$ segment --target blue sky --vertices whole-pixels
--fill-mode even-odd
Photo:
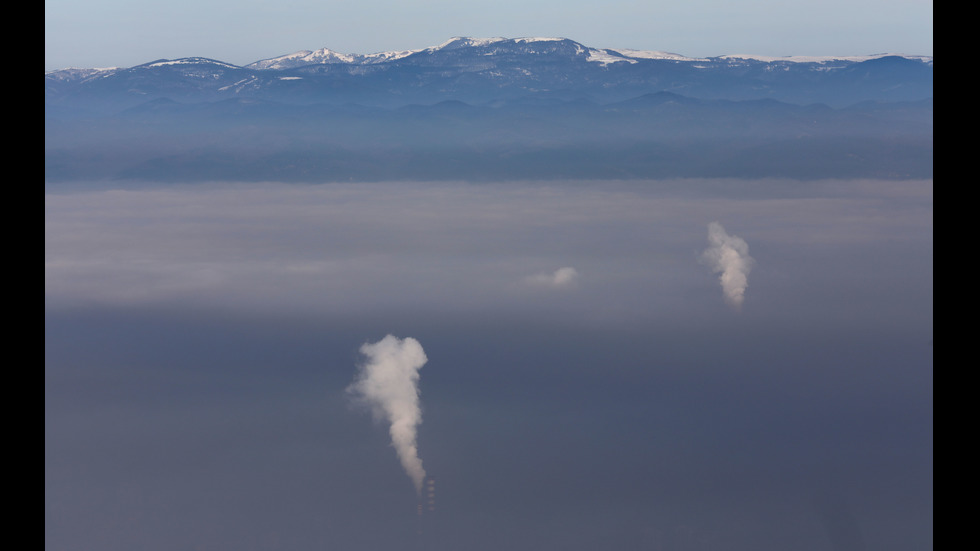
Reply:
[[[573,0],[502,0],[494,2],[363,0],[359,2],[238,0],[147,2],[125,0],[93,0],[83,3],[66,0],[45,0],[45,68],[130,66],[161,58],[205,56],[240,65],[300,50],[325,47],[349,54],[432,47],[453,36],[562,36],[593,47],[663,50],[690,56],[709,56],[739,53],[765,55],[860,55],[889,52],[932,56],[933,2],[925,0],[780,0],[722,1],[718,0],[658,1],[618,0],[602,3]]]

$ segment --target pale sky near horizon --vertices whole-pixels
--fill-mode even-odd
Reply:
[[[686,2],[615,0],[602,4],[572,0],[504,0],[471,4],[445,0],[402,2],[391,0],[364,0],[358,3],[308,0],[243,0],[173,1],[166,3],[113,0],[93,0],[83,3],[60,0],[45,0],[45,70],[69,67],[127,67],[163,58],[202,56],[240,65],[297,51],[325,48],[349,54],[427,48],[457,36],[517,38],[531,36],[565,37],[591,47],[666,51],[694,57],[740,54],[776,56],[799,55],[863,55],[887,53],[933,55],[933,8],[931,0],[810,0],[722,2],[718,0],[693,0]]]

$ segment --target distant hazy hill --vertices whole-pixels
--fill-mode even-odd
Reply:
[[[454,100],[475,103],[533,95],[571,99],[586,99],[603,104],[653,92],[666,91],[707,99],[774,99],[798,104],[815,103],[843,106],[861,101],[905,101],[932,98],[932,58],[885,55],[836,58],[724,56],[709,58],[690,58],[671,53],[591,48],[569,39],[550,38],[494,39],[455,38],[433,48],[372,54],[342,54],[325,49],[299,52],[255,62],[242,67],[206,58],[159,60],[128,68],[96,70],[69,69],[45,74],[48,105],[121,105],[125,107],[163,97],[178,101],[211,101],[234,98],[253,98],[292,103],[357,103],[386,106]]]
[[[319,50],[298,52],[239,66],[204,58],[160,60],[129,68],[64,70],[45,74],[46,179],[133,178],[174,180],[259,179],[302,181],[456,178],[465,179],[604,177],[631,178],[695,176],[886,177],[932,177],[932,58],[889,55],[840,58],[762,58],[735,56],[696,59],[670,53],[590,48],[571,40],[554,38],[492,39],[455,38],[430,49],[362,55]]]

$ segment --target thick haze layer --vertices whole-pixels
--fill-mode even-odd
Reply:
[[[696,321],[697,314],[724,308],[715,275],[702,264],[708,223],[717,222],[751,244],[757,267],[744,314],[803,320],[819,313],[854,325],[878,312],[852,300],[832,305],[820,300],[808,305],[811,315],[803,318],[785,308],[822,288],[809,278],[841,276],[834,258],[849,260],[848,270],[860,270],[846,286],[878,276],[879,266],[860,255],[865,246],[898,248],[895,237],[917,239],[917,247],[931,247],[931,182],[829,182],[681,180],[675,182],[510,184],[394,183],[306,186],[229,184],[146,187],[79,192],[76,184],[47,186],[46,296],[49,307],[174,305],[184,303],[218,309],[344,314],[371,314],[421,310],[454,316],[479,311],[484,316],[556,316],[629,323],[675,316]],[[895,267],[896,284],[921,286],[932,265],[924,261]],[[905,319],[898,311],[926,307],[909,288],[907,300],[879,305],[895,312],[878,321]],[[797,272],[774,261],[796,257],[805,246],[807,271]],[[775,259],[761,257],[760,248],[787,249]],[[878,294],[899,290],[880,287],[866,290]],[[882,208],[916,210],[883,213]]]
[[[692,180],[675,181],[462,183],[113,185],[47,184],[45,198],[45,547],[49,550],[298,549],[567,550],[616,549],[802,551],[878,549],[918,551],[932,548],[932,293],[933,185],[931,180],[880,181]],[[426,410],[415,436],[429,475],[439,480],[438,510],[417,514],[417,499],[385,431],[373,429],[346,394],[364,345],[389,335],[410,336],[425,345],[425,375],[417,381]],[[750,284],[738,311],[730,307],[704,257],[711,222],[718,222],[717,242],[741,250],[735,236],[751,247]]]

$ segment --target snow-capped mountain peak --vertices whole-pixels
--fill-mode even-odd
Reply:
[[[308,65],[337,63],[346,64],[371,64],[397,60],[422,50],[387,51],[369,54],[351,54],[336,52],[325,47],[315,51],[303,50],[294,53],[258,61],[248,64],[245,68],[263,70],[283,70]]]
[[[205,58],[162,59],[126,69],[100,71],[79,69],[46,73],[46,99],[51,105],[110,98],[130,106],[154,97],[189,102],[249,97],[288,103],[369,103],[387,105],[454,100],[473,103],[534,96],[607,102],[664,91],[700,98],[769,99],[803,104],[820,103],[836,106],[868,100],[911,101],[932,97],[932,57],[879,55],[842,57],[770,57],[745,55],[693,58],[664,51],[589,47],[570,39],[553,37],[456,37],[430,48],[361,54],[341,53],[327,48],[300,51],[239,66]]]
[[[239,68],[238,66],[228,63],[208,58],[198,57],[186,57],[188,58],[170,59],[161,59],[141,65],[141,67],[148,68],[179,65],[216,65],[222,67],[235,69]]]
[[[638,62],[663,61],[704,63],[711,60],[732,62],[747,61],[768,63],[787,62],[795,63],[860,62],[891,56],[916,60],[931,64],[932,56],[885,53],[881,54],[842,56],[769,56],[749,54],[730,54],[711,57],[690,57],[666,51],[623,48],[600,48],[588,47],[570,39],[559,37],[471,37],[455,36],[438,45],[426,48],[384,51],[370,54],[342,53],[325,47],[317,50],[303,50],[250,63],[241,67],[252,70],[283,70],[312,65],[341,64],[354,65],[371,65],[398,61],[416,54],[447,54],[468,49],[482,50],[478,55],[487,56],[499,54],[546,54],[557,53],[582,59],[603,66],[614,64],[632,65]],[[228,68],[240,67],[208,58],[191,57],[173,60],[162,59],[141,65],[141,67],[161,67],[167,65],[198,65],[213,64]],[[120,70],[119,68],[97,69],[68,68],[57,71],[46,71],[46,75],[53,75],[57,78],[76,78],[84,71],[93,73]]]
[[[509,42],[515,44],[525,44],[539,42],[557,42],[566,40],[568,39],[557,37],[522,37],[516,38],[494,37],[481,38],[477,37],[458,37],[453,37],[439,45],[428,49],[432,51],[449,49],[467,47],[483,47],[493,44]]]
[[[435,51],[442,50],[465,47],[478,47],[509,40],[509,39],[501,37],[483,38],[457,37],[453,37],[436,46],[426,49],[429,51]]]
[[[319,63],[342,62],[351,62],[352,60],[350,55],[335,52],[326,48],[322,48],[316,51],[304,50],[272,58],[262,60],[246,65],[246,68],[255,69],[266,69],[279,70],[293,67],[301,65],[306,65]]]
[[[57,80],[69,80],[80,81],[88,79],[111,74],[119,70],[119,67],[96,68],[76,68],[75,67],[52,71],[46,71],[45,76]]]

